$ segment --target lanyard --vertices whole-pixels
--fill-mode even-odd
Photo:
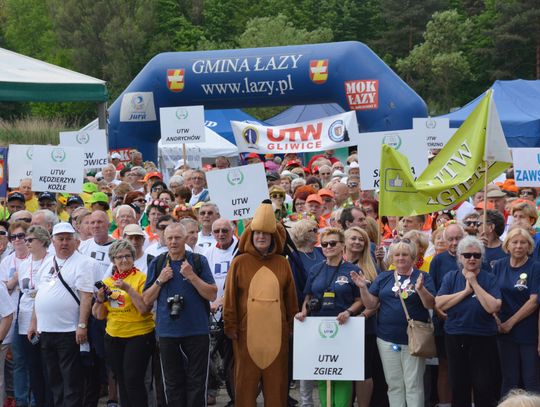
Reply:
[[[343,260],[344,259],[341,259],[332,276],[330,280],[331,281],[326,282],[325,287],[327,288],[323,291],[327,292],[330,291],[329,289],[331,285],[333,285],[334,280],[339,271],[341,264],[342,266]],[[333,292],[334,292],[334,290],[330,290]]]

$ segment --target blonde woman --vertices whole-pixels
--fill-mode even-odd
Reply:
[[[373,375],[374,359],[376,352],[376,328],[375,319],[376,309],[370,309],[364,308],[360,315],[366,317],[365,326],[365,356],[364,363],[365,381],[355,381],[356,395],[359,407],[368,407],[370,403],[371,397],[373,390]],[[345,231],[345,258],[350,262],[357,265],[370,283],[376,279],[377,275],[377,271],[370,252],[370,240],[366,231],[357,226],[353,226]]]

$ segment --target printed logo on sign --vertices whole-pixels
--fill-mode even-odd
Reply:
[[[62,162],[65,160],[66,156],[64,149],[60,148],[56,148],[51,151],[51,157],[54,162]]]
[[[425,123],[427,129],[432,129],[436,128],[437,124],[436,121],[430,118],[431,119],[427,119]]]
[[[335,120],[330,126],[328,131],[328,135],[331,140],[335,142],[340,142],[344,141],[346,142],[350,141],[349,137],[348,136],[348,132],[344,124],[343,120]]]
[[[90,135],[87,133],[77,133],[76,137],[76,141],[80,144],[86,144],[88,143],[90,139]]]
[[[333,321],[320,321],[318,330],[321,337],[321,338],[328,339],[332,339],[336,337],[338,333],[339,328],[337,322]]]
[[[395,149],[395,150],[399,150],[402,144],[402,141],[400,136],[396,134],[397,135],[388,135],[384,136],[382,140],[382,144],[385,144]]]
[[[236,170],[232,170],[227,173],[227,179],[228,183],[232,186],[236,186],[242,184],[244,180],[244,175],[242,171],[238,170],[234,169]]]
[[[167,69],[167,86],[170,91],[175,92],[179,92],[183,91],[184,87],[184,83],[185,71],[184,69]]]
[[[32,160],[33,154],[33,146],[31,146],[27,148],[26,153],[26,157],[30,160]]]
[[[176,117],[180,120],[184,120],[188,118],[189,114],[188,110],[183,108],[179,108],[181,109],[177,109],[175,113]]]
[[[408,192],[412,193],[416,192],[414,187],[410,183],[405,181],[403,170],[389,168],[385,170],[385,187],[386,191],[395,192]]]
[[[242,136],[245,141],[249,146],[247,147],[257,149],[259,148],[257,144],[258,143],[259,135],[257,129],[253,127],[246,127],[242,132]]]
[[[347,101],[351,110],[363,110],[378,109],[378,80],[354,80],[345,82],[345,88]]]
[[[312,82],[316,84],[323,84],[327,81],[328,77],[328,58],[323,60],[310,60],[310,68],[309,75]]]
[[[135,122],[152,121],[156,120],[155,110],[152,92],[128,92],[123,95],[120,111],[120,122]]]

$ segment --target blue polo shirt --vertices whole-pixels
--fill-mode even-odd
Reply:
[[[184,260],[179,260],[170,262],[173,272],[173,278],[162,286],[156,301],[157,305],[156,310],[156,332],[158,337],[185,337],[209,334],[208,319],[208,301],[202,297],[189,281],[185,280],[180,273],[181,266]],[[185,255],[188,262],[192,267],[195,273],[205,282],[211,284],[215,284],[212,274],[205,256],[200,255],[201,271],[196,270],[193,259],[193,253],[187,251]],[[184,305],[183,310],[179,312],[179,317],[175,319],[170,317],[170,309],[167,303],[167,298],[173,297],[177,294],[182,296]],[[157,257],[149,265],[146,283],[144,289],[145,290],[151,286],[159,276],[161,270],[156,270]]]
[[[518,268],[510,266],[510,258],[507,257],[494,263],[493,271],[502,297],[502,305],[499,313],[499,317],[502,322],[506,321],[518,311],[530,298],[531,294],[538,294],[540,279],[540,264],[536,262],[533,258],[529,258],[525,264]],[[538,308],[535,312],[518,322],[508,334],[500,334],[498,339],[512,341],[516,343],[527,344],[536,344],[538,339]],[[522,275],[526,275],[525,279],[521,279]]]
[[[321,264],[325,259],[321,249],[317,247],[315,247],[312,253],[307,254],[299,251],[293,251],[289,256],[289,261],[295,283],[299,308],[301,308],[305,298],[304,291],[310,272],[316,264]]]
[[[445,322],[444,329],[447,334],[454,335],[466,335],[487,336],[496,335],[498,330],[495,318],[484,309],[474,293],[473,293],[451,308],[447,310],[447,319]],[[441,287],[438,292],[438,296],[456,293],[465,289],[466,284],[466,280],[461,270],[455,270],[447,273],[444,277]],[[495,276],[491,273],[481,270],[477,276],[477,281],[484,290],[495,298],[500,300],[501,296]]]
[[[494,248],[490,248],[486,247],[485,250],[484,262],[488,264],[491,269],[493,270],[494,265],[497,260],[508,257],[508,254],[503,251],[502,246],[503,245]]]
[[[401,301],[396,292],[392,291],[395,282],[394,271],[386,271],[379,274],[369,288],[369,292],[373,295],[379,298],[380,304],[377,319],[377,336],[385,341],[397,344],[405,345],[408,343],[407,330],[407,323],[406,316]],[[428,322],[430,317],[429,312],[423,305],[419,295],[413,291],[404,301],[411,319]],[[425,288],[433,295],[435,294],[435,288],[431,276],[415,268],[410,276],[399,276],[399,282],[403,284],[409,278],[409,285],[415,286],[418,276],[422,273]]]
[[[329,291],[335,293],[335,305],[333,309],[323,309],[311,315],[315,316],[335,316],[349,308],[360,295],[358,287],[354,284],[350,276],[351,271],[359,271],[359,268],[354,264],[344,261],[338,266],[330,266],[324,261],[314,265],[309,274],[304,291],[304,295],[309,295],[322,301],[324,292]]]

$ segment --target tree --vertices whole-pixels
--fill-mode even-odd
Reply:
[[[468,81],[472,79],[472,71],[468,60],[463,50],[470,36],[472,25],[470,20],[463,17],[455,10],[434,13],[432,20],[427,25],[423,43],[414,47],[408,56],[396,62],[396,66],[401,75],[405,77],[409,84],[427,99],[432,111],[439,112],[447,112],[450,107],[459,106],[462,102],[463,89],[467,86]]]

